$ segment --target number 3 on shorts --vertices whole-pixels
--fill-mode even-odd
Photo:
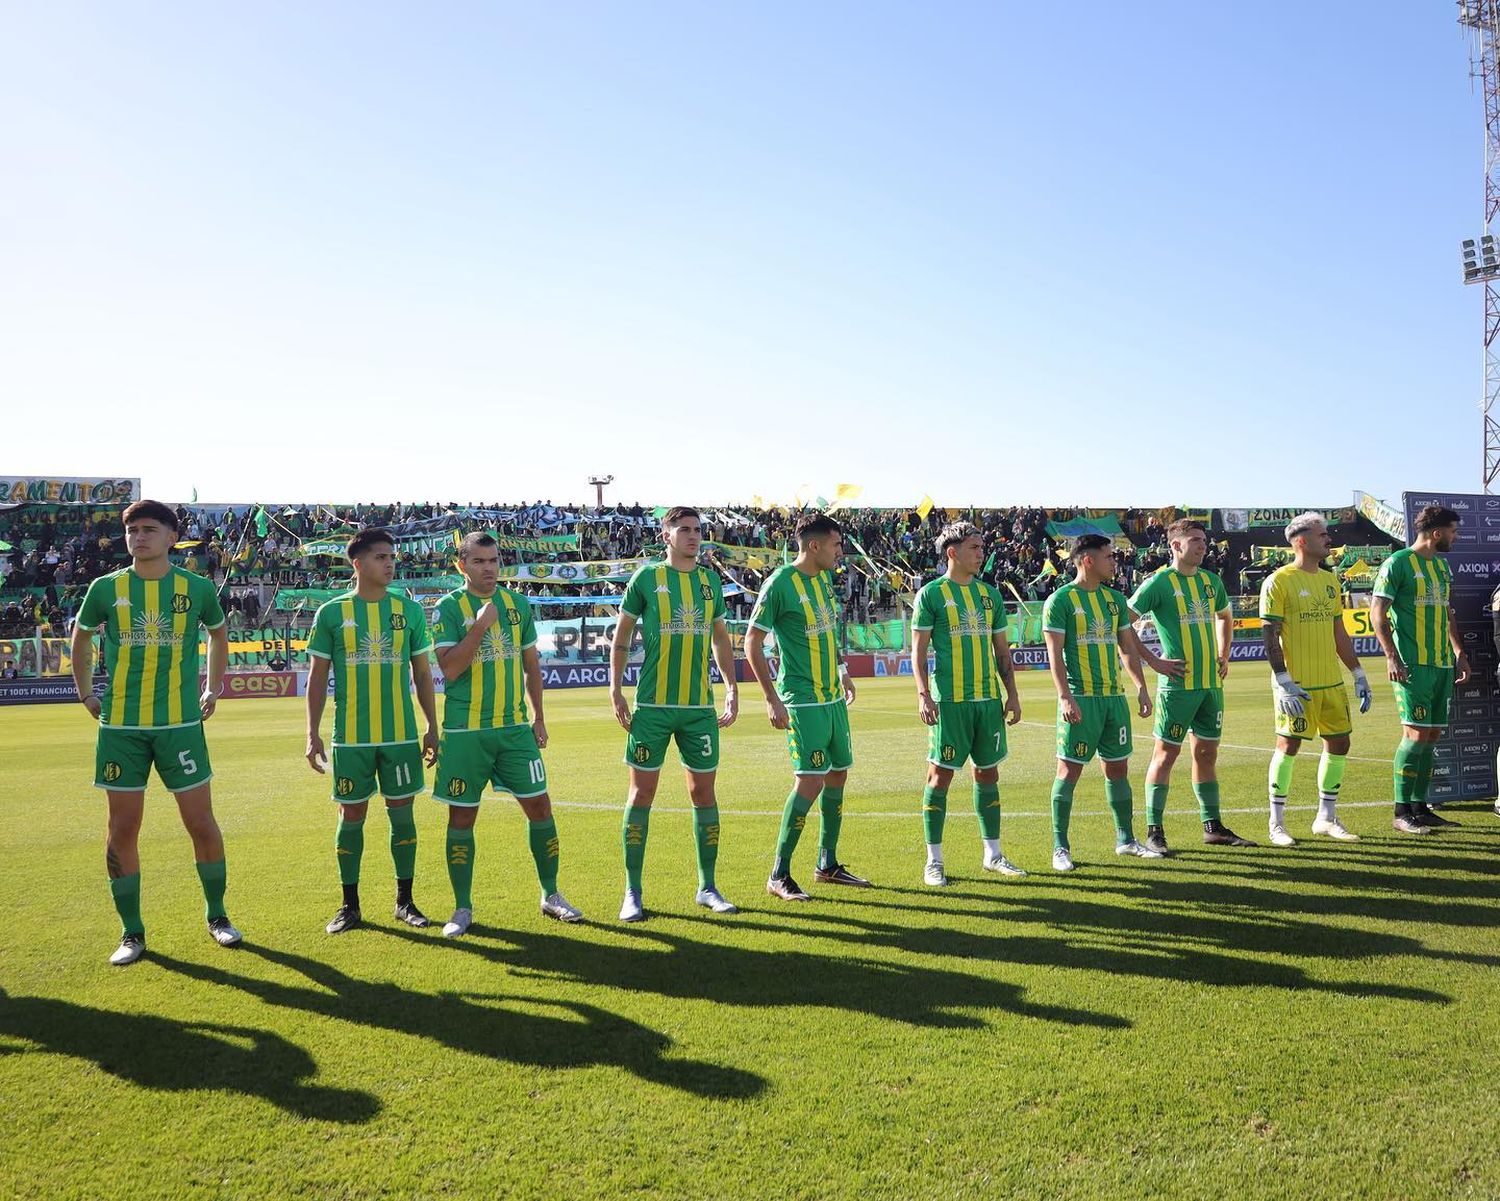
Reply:
[[[713,748],[712,739],[711,735],[705,734],[700,736],[702,744],[701,754],[706,758],[711,756]]]
[[[196,773],[197,769],[195,761],[187,750],[182,750],[179,754],[179,763],[186,774],[191,775]]]

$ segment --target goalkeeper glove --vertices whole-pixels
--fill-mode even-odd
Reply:
[[[1356,667],[1353,672],[1355,693],[1359,701],[1359,712],[1363,714],[1368,712],[1372,703],[1372,692],[1364,670],[1360,667]]]
[[[1301,717],[1304,713],[1304,701],[1310,698],[1310,694],[1296,683],[1288,672],[1280,671],[1275,673],[1274,693],[1276,706],[1279,712],[1289,717]]]

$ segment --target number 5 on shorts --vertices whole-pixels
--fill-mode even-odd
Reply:
[[[187,750],[182,750],[179,754],[179,763],[186,774],[191,775],[196,773],[197,769],[195,761]]]

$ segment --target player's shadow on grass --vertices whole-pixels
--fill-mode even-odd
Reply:
[[[143,1088],[169,1091],[220,1090],[258,1097],[300,1117],[346,1123],[367,1123],[380,1112],[380,1103],[372,1094],[305,1083],[318,1072],[312,1056],[303,1048],[271,1032],[227,1024],[180,1021],[156,1015],[105,1010],[53,998],[9,995],[0,990],[0,1036],[23,1040],[40,1050],[90,1061],[106,1073]]]
[[[764,1078],[735,1068],[699,1061],[663,1057],[673,1041],[652,1029],[592,1005],[486,993],[424,993],[391,983],[365,981],[312,959],[259,946],[245,946],[240,954],[255,956],[304,977],[308,985],[280,983],[156,955],[153,960],[168,969],[207,983],[235,988],[272,1005],[322,1015],[333,1019],[428,1039],[469,1054],[545,1068],[573,1068],[597,1065],[619,1066],[646,1080],[707,1098],[744,1099],[756,1096],[767,1086]],[[572,945],[569,940],[556,940],[558,945]]]
[[[526,930],[495,931],[500,946],[476,926],[468,939],[445,944],[443,949],[475,955],[536,977],[757,1008],[808,1006],[854,1011],[918,1026],[977,1029],[987,1024],[970,1010],[994,1009],[1068,1025],[1118,1029],[1132,1024],[1117,1015],[1028,1001],[1021,986],[950,970],[801,951],[764,951],[716,942],[701,942],[658,930],[635,927],[617,931],[625,940],[619,943],[564,939]],[[382,929],[382,933],[431,945],[431,941],[399,928]]]

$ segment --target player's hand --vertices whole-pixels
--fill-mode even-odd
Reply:
[[[429,767],[434,766],[438,760],[440,745],[440,730],[429,727],[423,738],[422,747],[423,761]]]
[[[218,691],[206,687],[200,698],[200,705],[202,713],[202,720],[206,721],[215,713],[218,696]]]
[[[318,733],[309,733],[307,740],[306,758],[313,770],[319,774],[325,774],[325,766],[327,762],[327,757],[323,741]]]
[[[768,719],[773,728],[780,730],[786,730],[789,726],[789,715],[786,705],[778,698],[767,699],[766,706]]]
[[[1071,693],[1060,698],[1060,713],[1064,721],[1070,724],[1080,724],[1082,719],[1081,710],[1075,697]]]
[[[852,706],[855,702],[856,696],[855,684],[847,671],[842,674],[841,679],[843,694],[846,705]]]
[[[1398,655],[1387,655],[1388,678],[1393,682],[1406,683],[1409,678],[1409,670]]]
[[[1155,656],[1151,662],[1151,666],[1156,673],[1174,679],[1182,679],[1185,674],[1185,660],[1171,659]]]
[[[1455,657],[1455,684],[1461,684],[1467,681],[1471,674],[1469,662],[1465,653],[1461,651]]]
[[[726,689],[723,708],[717,722],[718,728],[727,729],[737,720],[739,709],[738,695],[737,688],[730,687]]]
[[[1231,659],[1228,654],[1221,654],[1217,660],[1217,667],[1219,678],[1222,680],[1226,678],[1229,673]]]
[[[627,732],[631,728],[632,720],[632,714],[629,706],[624,696],[623,691],[617,688],[611,691],[611,702],[616,720]]]
[[[102,711],[102,702],[96,695],[90,694],[82,699],[82,704],[93,719],[99,721]]]
[[[499,620],[498,610],[493,600],[489,600],[484,603],[476,614],[473,628],[486,630]]]
[[[1149,718],[1154,710],[1153,701],[1148,689],[1143,686],[1139,689],[1138,698],[1138,713],[1143,718]]]
[[[544,749],[547,747],[548,737],[546,726],[544,721],[539,715],[532,723],[533,732],[539,749]]]
[[[935,726],[938,720],[938,709],[930,694],[918,693],[918,710],[921,721],[928,726]]]
[[[1274,695],[1276,707],[1283,715],[1290,717],[1301,717],[1304,713],[1304,702],[1310,698],[1310,694],[1296,683],[1287,672],[1279,672],[1275,674]]]
[[[1003,711],[1007,725],[1014,726],[1020,722],[1022,713],[1021,703],[1018,695],[1010,692],[1005,701]]]
[[[1363,714],[1368,712],[1372,704],[1373,698],[1372,691],[1365,673],[1361,670],[1357,670],[1354,675],[1354,689],[1359,702],[1359,712]]]

